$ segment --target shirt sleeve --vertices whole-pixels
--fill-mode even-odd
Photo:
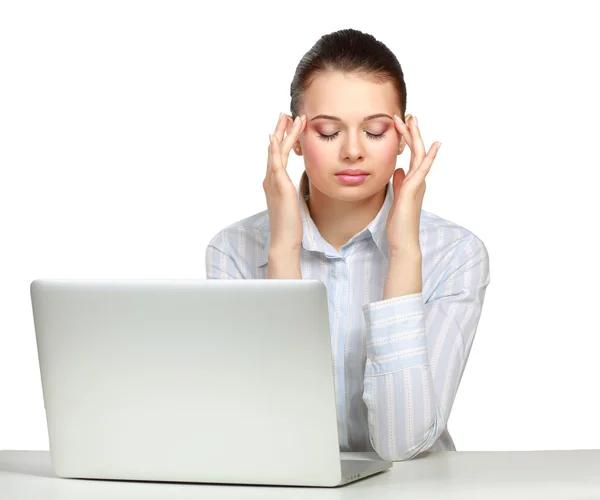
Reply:
[[[211,240],[206,249],[205,256],[206,279],[245,279],[238,265],[227,250],[227,242],[222,232],[220,233]]]
[[[372,446],[383,459],[394,461],[408,460],[431,447],[445,429],[459,384],[466,364],[481,314],[486,288],[490,281],[488,252],[481,240],[475,238],[469,240],[455,262],[454,270],[441,279],[425,304],[421,292],[365,304],[363,310],[367,327],[367,358],[365,367],[363,400],[367,406],[369,433]]]

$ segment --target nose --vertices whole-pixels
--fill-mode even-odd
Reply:
[[[360,160],[363,156],[363,149],[359,137],[360,132],[358,133],[350,132],[346,135],[346,139],[343,141],[342,150],[341,152],[344,159],[347,158],[353,162]]]

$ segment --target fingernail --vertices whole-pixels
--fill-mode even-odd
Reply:
[[[417,126],[418,128],[418,121],[416,116],[414,117],[415,119],[415,123]]]
[[[294,125],[296,125],[300,120],[300,118],[301,117],[297,116],[294,121]]]

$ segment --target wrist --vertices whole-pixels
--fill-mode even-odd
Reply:
[[[383,300],[422,292],[422,258],[420,250],[418,252],[414,250],[396,251],[389,253],[388,269],[384,287]]]
[[[300,249],[293,247],[281,248],[283,247],[271,247],[268,252],[268,258],[267,279],[302,279],[300,264]]]

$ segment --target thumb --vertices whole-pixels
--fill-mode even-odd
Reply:
[[[393,178],[393,186],[394,198],[397,199],[400,188],[403,182],[405,177],[405,173],[403,169],[399,168],[394,171]]]

